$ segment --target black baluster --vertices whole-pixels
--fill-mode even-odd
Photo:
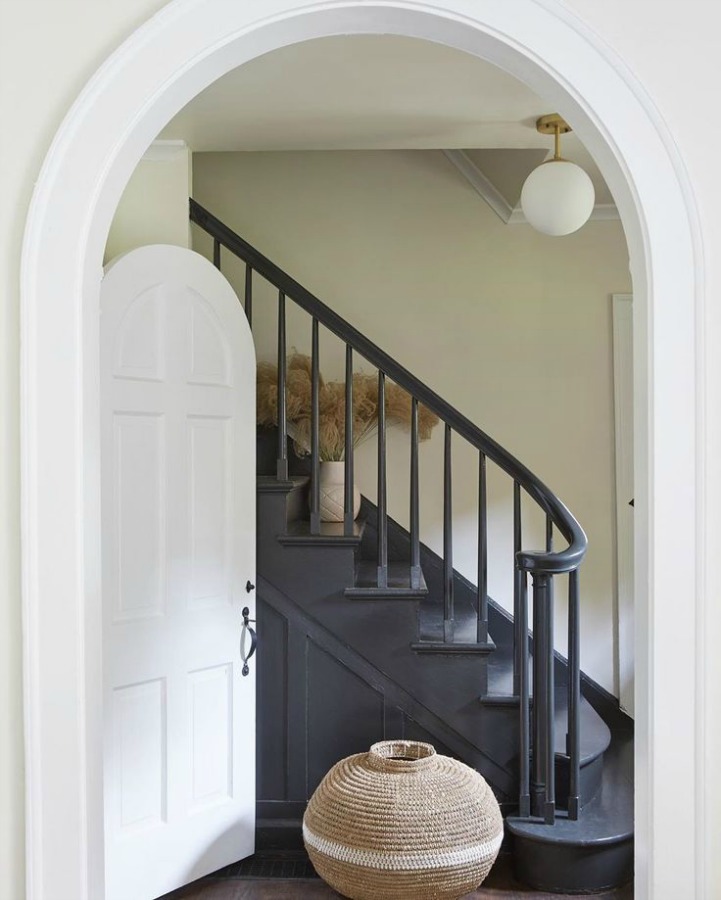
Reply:
[[[530,717],[528,611],[527,573],[522,571],[519,609],[520,625],[520,772],[519,815],[527,818],[531,813],[530,799]]]
[[[513,543],[514,591],[513,596],[514,618],[513,677],[513,696],[519,696],[520,690],[520,648],[521,640],[520,629],[521,625],[519,611],[521,584],[521,573],[516,560],[521,549],[522,539],[522,520],[521,489],[518,481],[514,481],[513,492]]]
[[[245,277],[245,311],[248,323],[252,328],[252,298],[253,276],[253,270],[249,264],[246,264]]]
[[[278,481],[288,481],[287,434],[287,415],[286,372],[287,365],[286,350],[286,331],[285,294],[280,290],[278,301],[278,354],[277,377],[278,429],[277,476]]]
[[[378,557],[377,576],[377,587],[384,588],[388,586],[388,542],[387,519],[387,484],[386,461],[386,420],[385,397],[385,373],[379,370],[378,379],[378,485],[377,489],[378,495],[378,540],[377,553]]]
[[[555,821],[555,755],[554,738],[555,688],[554,655],[554,620],[552,576],[544,574],[545,588],[545,596],[544,603],[546,607],[545,620],[546,631],[545,646],[546,657],[545,674],[546,679],[545,690],[545,792],[544,817],[546,824],[553,825]]]
[[[568,711],[567,754],[569,758],[569,784],[568,815],[571,820],[578,819],[580,808],[580,632],[579,605],[579,572],[577,568],[569,573],[568,645]]]
[[[345,408],[345,447],[344,451],[345,467],[344,510],[344,531],[346,535],[352,535],[354,531],[354,467],[353,444],[353,352],[350,345],[346,345]]]
[[[311,406],[311,508],[310,518],[311,534],[320,534],[321,525],[320,520],[320,462],[319,439],[319,421],[320,417],[319,404],[319,321],[314,317],[312,323],[312,383]]]
[[[454,639],[454,591],[453,568],[452,521],[452,465],[451,442],[451,428],[446,423],[445,428],[444,457],[444,597],[444,642],[451,643]]]
[[[477,642],[482,643],[488,642],[488,572],[487,549],[487,474],[486,457],[484,453],[479,452],[479,504],[478,527],[478,587]]]
[[[546,764],[546,798],[544,808],[544,816],[547,824],[552,824],[555,820],[555,679],[554,656],[554,583],[553,576],[548,576],[547,596],[546,605],[546,646],[547,662],[545,671],[546,679],[546,735],[547,747],[545,760]],[[553,552],[553,521],[548,514],[546,520],[546,552]]]
[[[215,238],[214,242],[213,257],[213,263],[215,267],[219,270],[221,269],[221,245],[219,240]]]
[[[420,544],[419,527],[419,441],[418,402],[416,398],[411,399],[411,444],[410,467],[410,537],[411,545],[410,578],[411,588],[418,589],[421,585]]]
[[[533,573],[533,700],[531,709],[532,739],[531,806],[533,816],[542,816],[544,805],[545,747],[544,729],[546,718],[546,682],[545,665],[546,661],[545,642],[547,634],[545,623],[546,606],[545,601],[546,587],[542,573]]]

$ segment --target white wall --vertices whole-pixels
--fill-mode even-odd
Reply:
[[[524,225],[505,226],[439,151],[372,151],[368,152],[247,153],[197,153],[194,158],[194,197],[317,295],[525,463],[555,491],[579,519],[589,535],[589,553],[582,570],[582,668],[609,691],[618,694],[614,665],[614,464],[611,293],[630,290],[627,249],[620,221],[593,222],[566,239],[549,238]],[[512,482],[492,467],[489,471],[489,588],[492,597],[512,609]],[[454,448],[454,563],[475,584],[477,568],[477,454],[459,440]],[[422,540],[442,552],[442,428],[438,426],[431,441],[421,447]],[[389,442],[389,512],[402,523],[408,521],[408,437],[394,431]],[[272,292],[255,290],[254,327],[260,358],[276,359],[276,299]],[[331,335],[321,345],[321,373],[343,379],[344,349]],[[373,442],[362,446],[356,471],[359,488],[371,497],[376,497]],[[309,351],[310,321],[305,314],[289,314],[288,344]],[[242,297],[244,268],[225,255],[223,268]],[[528,521],[535,527],[524,546],[542,546],[542,518],[537,514]],[[565,652],[564,604],[558,603],[558,647]],[[194,232],[195,248],[213,253],[206,234]]]
[[[0,187],[0,325],[0,571],[3,577],[0,586],[0,893],[4,900],[20,900],[24,895],[24,835],[20,593],[19,466],[19,272],[22,235],[32,190],[45,156],[61,120],[84,85],[109,54],[150,15],[165,4],[163,0],[124,0],[123,4],[93,0],[4,0],[0,14],[0,109],[4,126]]]
[[[184,247],[190,247],[190,228],[188,218],[188,197],[192,195],[192,155],[186,144],[176,141],[155,141],[137,166],[122,196],[110,229],[105,254],[105,263],[137,247],[155,243],[171,244]]]
[[[19,485],[18,270],[23,226],[34,181],[60,120],[87,79],[123,39],[165,3],[161,0],[126,0],[122,3],[93,0],[4,0],[0,17],[0,110],[5,128],[0,173],[0,248],[0,538],[0,571],[4,575],[0,591],[0,851],[3,897],[19,900],[24,896],[21,706],[21,643],[19,585]],[[707,248],[705,342],[699,353],[701,375],[705,376],[705,394],[688,402],[699,402],[706,411],[705,439],[708,460],[721,460],[721,355],[716,350],[721,341],[721,259],[711,249],[721,246],[721,172],[716,153],[721,141],[721,118],[712,114],[717,105],[719,82],[717,42],[719,21],[718,4],[703,0],[681,2],[566,0],[561,7],[582,17],[619,55],[619,64],[630,68],[648,91],[673,135],[699,203],[701,232]],[[711,852],[721,844],[721,771],[714,761],[721,751],[721,706],[718,702],[718,687],[721,683],[721,654],[711,652],[721,638],[721,604],[708,602],[704,624],[710,659],[706,680],[695,687],[698,698],[704,700],[708,769],[703,787],[708,797],[709,816],[704,832],[711,867],[707,897],[721,896],[721,854]],[[721,596],[721,571],[715,563],[721,541],[721,467],[712,465],[707,473],[708,510],[703,524],[708,558],[702,573],[710,599]],[[694,302],[685,296],[679,302]]]

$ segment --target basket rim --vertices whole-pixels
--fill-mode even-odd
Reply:
[[[385,771],[404,772],[415,771],[435,765],[437,761],[436,749],[431,744],[413,740],[397,739],[377,742],[371,746],[367,754],[368,763],[373,767]]]

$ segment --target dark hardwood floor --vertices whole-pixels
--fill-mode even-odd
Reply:
[[[209,876],[167,896],[161,900],[297,900],[337,900],[339,895],[318,879],[296,880],[270,879],[266,880],[223,878]],[[514,879],[509,857],[501,855],[483,886],[476,892],[468,895],[464,900],[481,900],[487,898],[511,900],[548,900],[559,895],[535,891],[520,884]],[[633,885],[628,885],[621,889],[594,895],[597,900],[633,900]],[[569,900],[580,895],[563,895]]]

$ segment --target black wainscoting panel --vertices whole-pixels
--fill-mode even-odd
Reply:
[[[433,745],[437,753],[445,756],[456,757],[449,748],[445,746],[429,732],[423,728],[409,716],[404,715],[403,738],[409,740],[419,741]]]
[[[288,798],[287,771],[288,724],[287,718],[288,700],[288,623],[286,619],[258,597],[257,608],[257,633],[262,636],[262,646],[257,655],[257,727],[258,743],[257,764],[257,796],[265,800],[281,801]]]
[[[372,669],[365,673],[338,656],[332,642],[325,647],[321,632],[292,604],[282,611],[264,600],[261,589],[257,604],[259,647],[257,658],[257,795],[259,819],[265,821],[299,823],[307,801],[327,771],[339,760],[354,753],[364,752],[377,740],[407,738],[433,743],[439,753],[451,756],[458,755],[416,722],[390,693],[382,676],[374,677]]]
[[[307,696],[308,710],[307,731],[308,787],[310,796],[331,766],[344,757],[367,751],[369,746],[384,737],[384,699],[383,695],[308,638],[307,651]]]

